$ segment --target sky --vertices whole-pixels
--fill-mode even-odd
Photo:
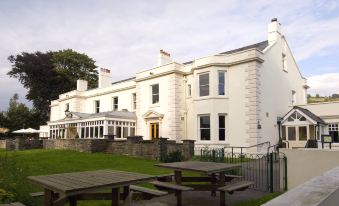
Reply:
[[[339,1],[327,0],[322,1],[314,0],[286,0],[282,1],[258,0],[247,1],[237,0],[184,0],[142,0],[107,1],[99,0],[30,0],[1,0],[0,5],[0,110],[5,110],[8,106],[9,98],[15,93],[19,94],[21,102],[31,105],[25,98],[27,91],[16,79],[10,78],[5,74],[12,69],[7,57],[23,52],[52,51],[70,48],[88,55],[95,60],[98,67],[108,68],[112,70],[114,81],[134,76],[136,72],[156,66],[158,53],[161,48],[170,53],[174,61],[183,62],[266,40],[267,40],[267,26],[271,19],[276,17],[282,25],[282,29],[302,73],[308,80],[310,94],[330,95],[334,93],[339,93]]]

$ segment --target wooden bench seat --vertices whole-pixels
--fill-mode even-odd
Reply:
[[[30,196],[34,198],[37,197],[43,197],[44,196],[44,192],[33,192],[35,193],[30,193]]]
[[[167,182],[171,182],[173,179],[174,174],[165,174],[161,175],[157,175],[157,179],[158,181]]]
[[[130,188],[131,192],[132,191],[138,192],[142,194],[143,199],[150,199],[154,197],[158,197],[163,196],[168,194],[169,193],[164,191],[152,189],[144,187],[133,185],[131,185]]]
[[[182,192],[185,191],[190,191],[194,188],[181,185],[173,184],[165,182],[155,181],[149,182],[154,185],[160,189],[171,190],[175,191],[175,192],[177,199],[177,206],[181,206],[182,204]]]
[[[220,192],[220,206],[225,206],[226,204],[226,192],[230,194],[232,194],[236,191],[242,191],[255,184],[253,183],[255,182],[247,181],[239,181],[241,182],[232,183],[222,187],[218,188],[218,189]]]
[[[13,202],[15,203],[1,204],[0,205],[1,206],[25,206],[25,205],[19,202]]]

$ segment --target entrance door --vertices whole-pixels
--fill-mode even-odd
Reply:
[[[159,123],[151,123],[150,126],[150,136],[152,140],[159,138]]]

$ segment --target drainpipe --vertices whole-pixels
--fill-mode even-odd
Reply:
[[[185,103],[184,112],[184,122],[185,120],[184,125],[184,138],[187,139],[187,98],[186,100],[187,96],[186,97],[187,93],[187,78],[188,77],[184,76],[184,99]]]

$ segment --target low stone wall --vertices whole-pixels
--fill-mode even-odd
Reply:
[[[181,151],[184,159],[189,159],[193,156],[194,152],[194,140],[184,140],[183,143],[177,143],[174,141],[169,141],[165,138],[160,138],[156,140],[152,141],[148,140],[143,140],[141,136],[135,137],[129,137],[125,140],[94,139],[63,139],[43,140],[43,148],[50,149],[63,149],[79,151],[84,152],[103,152],[107,153],[116,154],[136,156],[148,158],[153,159],[160,159],[161,155],[170,153],[177,150]]]
[[[43,141],[43,148],[48,149],[62,149],[73,150],[83,152],[102,152],[106,150],[107,146],[107,140],[105,139],[52,139],[46,139],[44,140]]]
[[[38,149],[43,147],[42,144],[43,143],[42,140],[31,139],[15,138],[16,139],[12,139],[0,140],[0,148],[8,150],[21,150],[34,149]]]
[[[6,149],[6,140],[0,140],[0,149]]]

